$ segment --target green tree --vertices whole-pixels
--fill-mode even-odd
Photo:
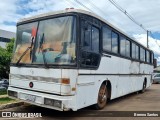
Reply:
[[[0,78],[8,78],[9,76],[10,64],[12,52],[13,51],[14,41],[15,39],[14,38],[12,39],[11,40],[6,46],[6,48],[4,48],[0,47]]]
[[[14,44],[15,38],[12,38],[10,42],[6,45],[6,50],[10,53],[14,52],[13,51]]]

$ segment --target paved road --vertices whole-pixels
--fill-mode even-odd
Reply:
[[[49,109],[39,107],[31,105],[26,104],[26,105],[20,107],[7,109],[2,111],[16,111],[20,112],[23,111],[31,113],[36,113],[34,112],[42,113],[42,118],[32,118],[35,120],[46,120],[51,119],[60,120],[65,118],[70,120],[73,119],[79,120],[84,119],[82,120],[88,119],[86,120],[91,120],[96,119],[94,120],[101,119],[108,120],[112,119],[116,120],[120,120],[124,119],[125,120],[131,120],[131,119],[135,120],[137,117],[123,117],[124,116],[128,114],[128,115],[132,115],[135,113],[133,112],[127,112],[128,111],[142,111],[140,112],[135,112],[138,113],[139,114],[143,114],[143,111],[146,115],[148,112],[146,111],[151,111],[150,114],[154,113],[156,114],[155,110],[156,111],[160,111],[160,84],[153,84],[150,88],[146,89],[145,93],[141,94],[136,93],[130,94],[126,96],[110,101],[104,109],[100,111],[93,110],[92,107],[88,107],[80,110],[76,112],[61,112]],[[160,112],[158,113],[159,117],[138,117],[139,118],[137,119],[145,120],[149,119],[148,120],[152,119],[155,120],[159,120],[160,118]],[[107,117],[113,115],[122,116],[123,118],[117,117]],[[117,111],[119,112],[114,112]],[[125,112],[122,111],[127,111]],[[70,117],[65,117],[68,116]]]

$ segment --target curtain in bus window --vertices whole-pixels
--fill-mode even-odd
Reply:
[[[125,38],[121,36],[120,39],[120,51],[121,55],[128,57],[130,57],[130,41],[126,40]]]
[[[124,55],[125,57],[125,53],[126,49],[125,51],[126,47],[125,49],[126,41],[126,39],[125,38],[121,36],[120,39],[120,51],[121,55]]]
[[[132,45],[132,58],[134,58],[135,60],[136,56],[136,46],[133,42]]]
[[[118,53],[118,34],[117,34],[113,32],[112,33],[112,52],[117,53]]]
[[[145,50],[142,48],[140,48],[140,59],[141,61],[145,61]]]
[[[136,58],[138,61],[139,57],[139,46],[136,45],[136,49],[135,47],[136,53]]]
[[[103,29],[103,50],[111,51],[111,30],[109,28],[105,27]]]
[[[92,28],[92,50],[95,52],[99,52],[99,30],[97,28],[93,27]]]
[[[130,57],[130,41],[126,40],[126,56],[129,57]]]
[[[146,57],[147,59],[146,60],[148,64],[150,61],[150,55],[149,51],[146,51]]]
[[[71,16],[66,16],[68,17],[62,17],[56,18],[40,21],[39,26],[38,32],[35,49],[35,54],[33,62],[39,64],[43,64],[44,62],[44,57],[42,51],[42,49],[46,51],[44,53],[46,61],[49,64],[55,63],[62,64],[66,64],[75,62],[75,41],[72,32],[75,31],[75,18]],[[42,43],[43,41],[43,45]]]
[[[153,53],[149,53],[151,54],[151,59],[150,57],[151,61],[151,63],[152,65],[154,61],[154,57]]]

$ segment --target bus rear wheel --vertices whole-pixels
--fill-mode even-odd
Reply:
[[[141,89],[140,93],[144,93],[146,88],[146,81],[143,82],[142,91]]]
[[[107,89],[106,84],[102,84],[99,90],[97,102],[97,105],[96,103],[94,107],[96,107],[94,108],[98,110],[102,109],[106,106],[108,93],[107,94]]]

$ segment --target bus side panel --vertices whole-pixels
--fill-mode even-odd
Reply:
[[[149,87],[151,82],[151,76],[150,74],[152,73],[153,69],[152,65],[139,63],[140,62],[133,61],[119,57],[114,56],[105,54],[108,56],[111,56],[109,57],[102,57],[98,70],[92,71],[90,72],[94,74],[95,74],[95,81],[98,81],[96,74],[103,74],[104,76],[107,75],[106,77],[101,80],[109,80],[111,83],[112,90],[111,91],[111,99],[113,99],[130,93],[141,90],[145,77],[147,78],[147,87]],[[99,86],[95,88],[97,88],[97,92],[99,90]]]
[[[142,78],[146,78],[147,80],[147,87],[151,86],[152,82],[152,80],[150,79],[152,79],[150,74],[154,73],[153,72],[153,66],[151,65],[149,65],[142,63],[140,65],[140,72],[141,74],[145,74],[146,75]],[[144,82],[144,79],[143,80]],[[143,83],[142,82],[142,84],[143,84]]]
[[[99,67],[97,70],[79,70],[79,75],[77,81],[77,94],[76,99],[77,109],[79,109],[97,103],[97,101],[99,89],[102,83],[107,80],[110,81],[111,85],[111,99],[112,99],[123,96],[127,94],[132,93],[138,91],[142,89],[143,82],[146,77],[147,79],[147,86],[148,88],[151,84],[150,83],[151,75],[150,75],[153,69],[152,65],[146,64],[142,65],[144,64],[134,61],[133,61],[119,57],[118,57],[110,55],[107,55],[111,57],[102,57],[101,60]]]
[[[77,89],[76,93],[77,91],[76,97],[77,101],[76,99],[77,106],[77,110],[78,109],[89,106],[90,105],[92,105],[96,103],[96,97],[95,99],[96,91],[96,90],[94,86],[95,86],[94,77],[93,75],[79,75],[78,78],[77,85]]]
[[[71,90],[69,94],[72,95],[74,95],[76,91],[76,87],[78,75],[78,70],[74,69],[62,69],[62,78],[69,78],[70,80],[70,85],[69,83],[70,87],[70,91]],[[63,94],[66,90],[67,89],[62,89],[62,87],[65,88],[64,86],[61,86],[61,92],[62,96]]]

